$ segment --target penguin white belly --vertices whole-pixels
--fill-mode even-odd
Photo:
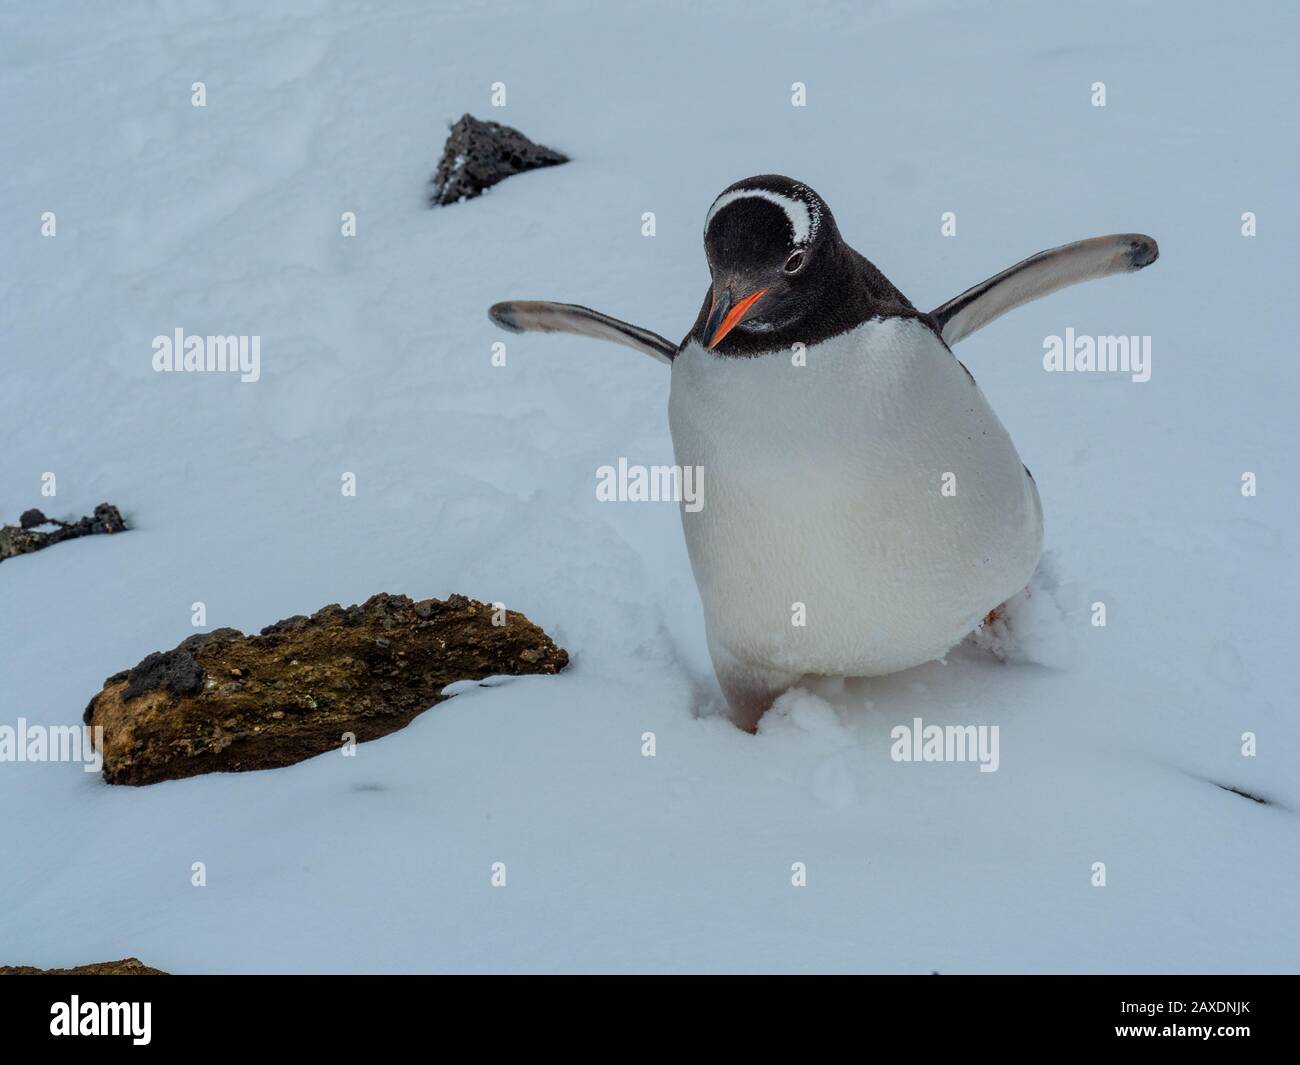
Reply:
[[[1042,516],[1037,491],[1004,428],[969,375],[935,335],[916,319],[891,318],[869,322],[806,351],[806,365],[794,365],[790,352],[751,357],[719,357],[691,341],[673,362],[669,421],[678,465],[702,467],[702,507],[681,512],[688,550],[705,611],[711,645],[719,645],[742,664],[794,673],[866,676],[898,671],[944,655],[994,608],[1027,585],[1042,551]]]

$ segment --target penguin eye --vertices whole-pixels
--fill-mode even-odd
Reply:
[[[785,273],[790,274],[796,273],[802,265],[804,258],[804,253],[801,251],[796,251],[787,260],[783,268]]]

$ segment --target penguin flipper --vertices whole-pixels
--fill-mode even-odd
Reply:
[[[582,306],[541,301],[509,301],[495,304],[489,309],[489,316],[497,325],[511,332],[539,331],[544,332],[563,332],[611,341],[640,351],[665,364],[670,364],[679,349],[665,338],[653,332]]]
[[[939,326],[942,338],[950,347],[1012,309],[1073,284],[1118,273],[1138,271],[1158,258],[1158,247],[1154,238],[1141,234],[1117,234],[1088,239],[1039,252],[967,290],[930,312]]]

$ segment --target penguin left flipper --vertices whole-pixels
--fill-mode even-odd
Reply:
[[[1140,270],[1154,262],[1159,254],[1156,240],[1144,234],[1115,234],[1076,242],[1040,252],[989,278],[930,312],[938,324],[943,341],[951,346],[1011,310],[1067,286],[1113,274]]]
[[[679,347],[658,334],[583,306],[542,301],[508,301],[495,304],[489,309],[489,317],[498,325],[511,332],[539,331],[544,332],[563,332],[611,341],[640,351],[665,364],[671,364]]]

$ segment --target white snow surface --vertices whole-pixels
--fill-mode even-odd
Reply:
[[[0,764],[0,963],[64,966],[131,955],[173,972],[462,971],[1296,971],[1300,958],[1297,681],[1296,286],[1296,7],[1280,3],[746,3],[744,13],[682,4],[189,3],[4,5],[0,10],[0,428],[0,521],[33,506],[66,520],[113,501],[133,527],[0,563],[0,723],[75,724],[105,677],[191,634],[191,604],[205,602],[208,626],[256,631],[279,618],[384,592],[503,601],[545,627],[574,657],[564,675],[472,685],[389,738],[280,770],[115,788],[74,764]],[[579,337],[500,334],[484,310],[505,297],[581,302],[679,339],[691,324],[708,282],[700,234],[707,207],[732,180],[767,171],[795,176],[826,197],[844,234],[920,306],[933,306],[1033,251],[1105,232],[1144,231],[1160,240],[1161,260],[1143,273],[1077,287],[1012,313],[958,348],[1041,486],[1053,579],[1013,612],[1021,652],[998,658],[968,645],[911,672],[872,681],[829,681],[786,694],[754,738],[723,718],[674,505],[596,502],[595,468],[607,463],[671,464],[663,366]],[[449,124],[466,111],[515,126],[573,161],[506,181],[478,199],[431,211],[423,200]],[[1152,336],[1153,379],[1043,372],[1042,342],[1065,332]],[[180,327],[188,333],[261,336],[261,377],[153,372],[151,340]],[[1000,726],[1000,767],[891,761],[891,728],[923,722]],[[342,212],[357,212],[357,237],[340,236]],[[940,236],[943,211],[957,213],[957,237]],[[493,82],[506,83],[507,107],[488,105]],[[807,107],[790,106],[793,82],[807,83]]]

